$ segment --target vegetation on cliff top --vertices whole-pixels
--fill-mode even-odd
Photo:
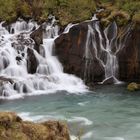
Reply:
[[[135,23],[140,23],[140,0],[100,0],[103,2],[99,4],[101,5],[99,6],[103,6],[105,9],[103,16],[104,14],[105,16],[103,20],[107,21],[111,21],[115,19],[116,21],[120,26],[125,25],[128,23],[126,22],[133,21]]]
[[[88,19],[90,19],[92,15],[98,7],[102,7],[106,9],[105,10],[100,17],[103,17],[103,21],[106,23],[111,20],[115,18],[120,25],[126,24],[126,20],[127,21],[131,19],[136,22],[140,22],[140,1],[138,0],[0,0],[0,21],[5,20],[9,22],[16,20],[18,17],[29,18],[34,18],[34,19],[39,21],[43,21],[47,19],[49,13],[55,14],[54,15],[58,18],[59,18],[61,25],[65,25],[69,23],[70,22],[77,22],[82,21]]]

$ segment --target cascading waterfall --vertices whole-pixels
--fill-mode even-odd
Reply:
[[[122,37],[126,38],[121,42],[117,36],[118,32],[117,31],[117,26],[115,22],[111,23],[103,32],[100,26],[99,22],[95,15],[94,14],[94,18],[92,18],[92,23],[89,23],[88,28],[86,43],[85,48],[85,52],[84,57],[86,61],[85,62],[85,74],[84,72],[85,82],[88,74],[89,76],[90,72],[89,69],[91,61],[97,60],[103,67],[105,72],[105,79],[100,83],[104,83],[107,80],[111,78],[112,78],[114,83],[118,83],[120,81],[116,78],[118,78],[118,65],[117,54],[124,46],[124,44],[129,34],[129,28],[125,31],[124,32],[125,35]],[[117,45],[117,41],[119,40],[119,42]],[[93,51],[94,49],[94,53],[92,53]]]
[[[86,92],[87,88],[84,84],[82,80],[72,75],[67,74],[63,72],[63,67],[57,58],[54,54],[54,41],[57,36],[58,38],[59,27],[56,23],[55,17],[50,15],[49,17],[49,21],[42,24],[42,28],[45,30],[43,36],[43,43],[40,47],[41,51],[40,54],[35,48],[35,41],[30,37],[31,33],[40,28],[40,27],[36,22],[31,20],[27,22],[21,19],[19,19],[14,23],[6,27],[2,26],[4,22],[0,23],[0,86],[1,84],[0,93],[0,98],[9,98],[22,97],[26,95],[35,95],[40,94],[53,93],[64,90],[70,93],[75,93]],[[103,67],[105,72],[105,78],[102,83],[108,79],[113,78],[114,82],[118,82],[117,77],[118,72],[118,68],[117,53],[123,48],[129,34],[130,28],[126,28],[120,36],[123,38],[118,38],[117,24],[114,22],[110,25],[104,30],[100,27],[100,23],[95,14],[91,21],[87,21],[88,27],[85,49],[83,56],[85,63],[84,78],[85,82],[90,76],[91,71],[90,67],[94,65],[93,61],[98,61],[99,65]],[[70,28],[79,24],[69,24],[65,29],[63,34],[69,33]],[[30,68],[34,70],[33,73],[28,70],[28,66],[30,63]]]
[[[20,19],[15,23],[11,25],[9,32],[0,23],[0,82],[1,86],[0,91],[0,98],[17,98],[22,97],[26,95],[36,95],[41,94],[54,93],[57,91],[66,91],[69,93],[77,93],[86,92],[87,88],[84,84],[82,80],[72,75],[67,74],[63,72],[63,68],[61,64],[57,58],[53,53],[54,45],[54,40],[58,33],[59,29],[57,25],[54,25],[55,20],[53,16],[52,22],[48,23],[44,23],[46,31],[44,32],[43,47],[44,52],[45,56],[43,56],[37,52],[34,48],[34,41],[30,37],[31,32],[35,29],[39,27],[36,22],[32,21],[26,22]],[[34,55],[38,63],[37,68],[35,73],[33,74],[28,73],[27,67],[28,55],[28,48],[32,52],[32,56]]]
[[[16,23],[11,24],[10,30],[10,34],[14,34],[22,32],[29,32],[34,29],[38,28],[40,26],[34,21],[30,20],[28,23],[22,19],[19,18],[18,21],[14,22]]]
[[[107,60],[105,66],[105,80],[111,77],[113,77],[116,83],[117,81],[118,83],[117,77],[118,67],[118,63],[116,54],[112,52],[112,47],[116,47],[112,45],[114,45],[113,42],[116,38],[117,36],[117,26],[115,22],[111,25],[114,27],[112,27],[113,29],[111,34],[112,34],[110,38],[107,36],[109,33],[109,27],[107,27],[104,31],[105,36],[106,40],[106,46],[107,56]]]
[[[88,20],[84,22],[89,25],[88,26],[87,35],[86,39],[85,48],[83,56],[83,58],[85,61],[84,77],[84,81],[88,83],[88,79],[90,79],[91,69],[89,68],[94,67],[94,61],[98,61],[100,66],[103,67],[105,74],[104,79],[101,83],[101,84],[110,79],[111,79],[112,83],[120,83],[120,81],[118,79],[118,71],[119,67],[118,65],[117,54],[124,46],[129,35],[130,27],[129,25],[123,32],[122,38],[119,38],[118,35],[118,29],[116,23],[114,22],[109,25],[104,30],[100,27],[100,23],[95,13],[91,20]],[[63,33],[69,33],[70,29],[74,27],[72,26],[76,26],[79,24],[72,24],[70,23],[65,29]]]

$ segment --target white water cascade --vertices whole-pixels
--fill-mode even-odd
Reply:
[[[96,60],[98,61],[100,65],[104,68],[105,74],[105,79],[100,83],[104,83],[107,80],[112,79],[112,82],[115,83],[119,83],[118,76],[118,71],[119,65],[118,67],[117,53],[123,48],[129,34],[130,27],[128,26],[123,32],[122,39],[117,37],[118,33],[118,29],[116,23],[114,22],[107,27],[103,32],[103,30],[100,26],[100,23],[96,17],[96,15],[94,15],[94,17],[88,25],[88,29],[86,42],[85,47],[85,52],[84,57],[86,61],[85,62],[85,71],[84,76],[86,80],[86,76],[91,74],[90,73],[89,68],[93,61]]]
[[[53,52],[54,46],[54,40],[58,33],[59,27],[52,23],[56,21],[53,19],[51,23],[46,23],[46,31],[44,34],[43,44],[43,48],[45,56],[38,53],[34,48],[34,41],[30,37],[31,32],[39,27],[36,22],[32,21],[26,22],[21,19],[11,25],[9,33],[6,28],[2,26],[2,22],[0,25],[0,86],[1,84],[0,91],[0,98],[8,98],[7,99],[23,97],[26,95],[36,95],[43,94],[56,93],[56,91],[65,91],[68,93],[77,93],[77,94],[88,91],[86,87],[81,79],[76,77],[77,76],[67,74],[63,72],[63,68],[61,64]],[[33,74],[28,73],[27,67],[28,55],[28,48],[35,57],[37,61],[37,68],[35,73]],[[33,63],[31,67],[35,67]]]
[[[113,42],[116,38],[117,36],[117,26],[115,22],[111,25],[114,26],[111,28],[113,28],[110,39],[107,35],[109,34],[109,27],[107,27],[104,31],[106,42],[106,48],[107,56],[107,60],[105,64],[105,80],[111,78],[109,77],[113,77],[113,78],[115,81],[115,83],[120,82],[117,80],[118,68],[118,62],[117,58],[116,53],[113,53],[112,51],[112,47],[116,47],[112,45],[114,45]],[[118,49],[120,48],[116,48]],[[115,50],[117,51],[119,50]]]

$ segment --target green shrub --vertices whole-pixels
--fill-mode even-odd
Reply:
[[[3,20],[10,21],[17,18],[17,11],[19,7],[19,0],[13,0],[15,1],[11,0],[0,0],[0,19]]]
[[[83,21],[87,19],[90,19],[97,7],[96,3],[101,4],[103,3],[108,4],[109,13],[113,12],[115,9],[126,12],[127,13],[134,16],[136,21],[140,21],[139,17],[140,9],[140,0],[0,0],[0,20],[12,21],[14,20],[20,16],[27,17],[31,17],[39,21],[42,20],[46,20],[48,16],[49,13],[53,13],[55,16],[59,18],[61,25],[65,25],[69,23],[70,22],[76,22]],[[121,24],[122,24],[123,20],[118,19],[120,23]],[[114,8],[110,8],[109,10],[109,6]]]

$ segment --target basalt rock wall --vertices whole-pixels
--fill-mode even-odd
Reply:
[[[131,31],[130,36],[126,43],[125,44],[124,48],[121,51],[118,56],[119,64],[119,76],[120,80],[125,81],[130,81],[130,82],[134,81],[139,82],[140,80],[140,38],[139,40],[140,36],[140,28],[136,27]]]
[[[107,39],[105,36],[105,31],[102,27],[102,26],[99,22],[100,21],[87,21],[76,25],[70,28],[69,32],[61,34],[55,41],[55,52],[64,67],[64,71],[67,73],[74,74],[85,80],[86,83],[100,82],[104,80],[106,71],[105,66],[107,59],[108,56],[107,51]],[[111,49],[110,55],[111,54],[112,54],[117,57],[116,58],[118,67],[116,70],[117,74],[115,74],[117,79],[119,80],[128,82],[129,81],[140,81],[140,41],[139,36],[140,38],[140,29],[136,27],[132,26],[132,24],[122,28],[117,28],[117,31],[114,30],[112,25],[107,29],[108,31],[108,41],[110,45]],[[88,45],[87,43],[87,39],[89,30],[89,26],[91,26],[94,33],[94,35],[90,36],[88,39]],[[97,30],[97,26],[95,26],[95,22],[97,23],[98,22],[98,28]],[[89,57],[85,56],[86,54],[87,52]],[[103,45],[104,49],[101,48]],[[115,68],[113,66],[111,69]],[[99,35],[99,31],[100,29],[100,33]],[[87,49],[86,47],[88,47],[88,51]]]
[[[88,48],[91,54],[94,57],[86,57],[86,48],[88,29],[88,24],[94,24],[94,22],[88,23],[90,22],[86,22],[73,26],[69,31],[69,33],[64,33],[59,36],[55,41],[55,52],[64,67],[64,72],[77,75],[78,76],[87,82],[98,81],[102,81],[104,78],[104,70],[101,64],[97,59],[95,56],[95,51],[93,47],[92,46],[92,42],[89,42],[89,44]],[[98,36],[96,36],[96,40],[99,40]]]

